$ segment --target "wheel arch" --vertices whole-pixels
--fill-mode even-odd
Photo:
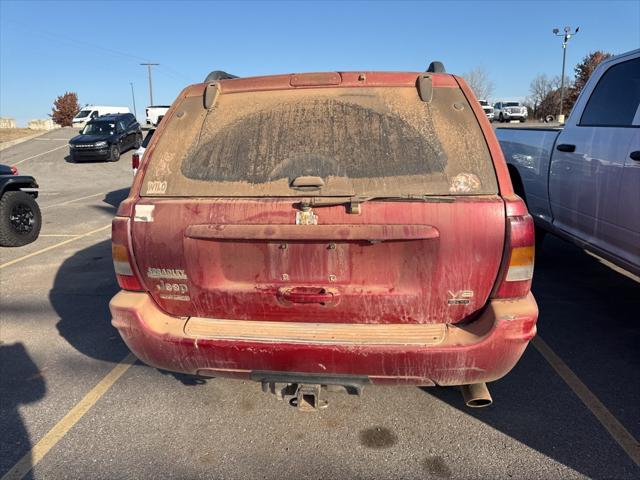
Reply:
[[[511,180],[514,192],[517,195],[523,200],[528,207],[524,183],[518,170],[514,165],[508,163],[507,166]]]
[[[7,192],[12,191],[21,191],[26,188],[27,189],[37,189],[38,185],[33,179],[15,178],[10,178],[0,183],[0,196]],[[27,193],[35,198],[39,195],[37,191],[27,191],[24,193]]]

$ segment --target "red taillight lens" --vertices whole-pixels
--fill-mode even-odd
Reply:
[[[522,297],[528,294],[531,288],[534,265],[535,249],[534,224],[531,216],[527,213],[520,215],[507,217],[507,227],[505,243],[505,251],[497,283],[492,294],[492,298],[515,298]]]
[[[139,168],[140,162],[140,158],[139,154],[135,153],[132,156],[132,169],[136,170]]]
[[[18,175],[18,170],[16,166],[11,166],[11,171],[13,175]]]
[[[112,222],[112,256],[117,280],[121,288],[126,290],[141,291],[145,291],[140,281],[134,259],[131,246],[130,229],[130,219],[125,217],[115,217]]]

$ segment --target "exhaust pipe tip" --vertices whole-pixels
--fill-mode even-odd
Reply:
[[[492,398],[485,383],[477,383],[479,384],[463,385],[461,387],[462,395],[466,406],[472,408],[481,408],[486,407],[492,404]]]

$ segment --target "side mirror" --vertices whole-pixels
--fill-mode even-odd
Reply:
[[[83,134],[83,130],[85,129],[82,129],[78,131],[80,132],[78,133]]]

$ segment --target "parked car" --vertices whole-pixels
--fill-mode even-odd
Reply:
[[[157,126],[166,113],[171,106],[166,105],[162,106],[155,105],[157,106],[148,106],[145,111],[146,113],[146,122],[148,125]]]
[[[640,273],[640,49],[610,59],[599,65],[584,88],[563,128],[515,129],[500,128],[496,132],[507,161],[516,192],[525,199],[540,232],[548,231],[566,238],[587,249],[636,274]]]
[[[494,121],[494,108],[490,105],[488,101],[483,100],[479,100],[480,105],[481,105],[484,112],[489,121],[492,122]]]
[[[507,122],[513,120],[517,120],[523,123],[528,119],[528,109],[519,102],[499,102],[494,105],[494,118],[497,118],[501,122]]]
[[[80,135],[73,137],[69,142],[71,160],[75,162],[85,160],[97,160],[118,161],[121,153],[131,148],[138,149],[142,143],[142,133],[141,128],[133,114],[108,115],[98,117],[91,121],[81,130]]]
[[[113,323],[131,350],[147,364],[170,371],[251,380],[302,408],[324,406],[324,391],[329,385],[356,394],[367,384],[461,385],[468,406],[484,406],[492,402],[484,384],[504,376],[516,363],[536,331],[537,307],[530,290],[534,252],[533,224],[523,201],[515,196],[501,150],[479,104],[462,78],[444,73],[441,65],[433,64],[426,73],[334,72],[216,80],[187,87],[179,96],[153,138],[128,196],[113,221],[112,248],[116,276],[122,290],[110,302]]]
[[[87,105],[80,110],[72,120],[72,127],[77,128],[83,127],[90,121],[100,116],[118,114],[131,113],[128,107],[107,106],[103,106]]]
[[[36,201],[38,194],[38,185],[32,176],[20,175],[15,167],[0,164],[0,246],[7,247],[18,247],[34,242],[38,237],[42,222],[40,209]]]
[[[154,134],[155,129],[149,129],[141,145],[132,155],[132,168],[135,176],[140,165],[141,160],[148,145]]]

